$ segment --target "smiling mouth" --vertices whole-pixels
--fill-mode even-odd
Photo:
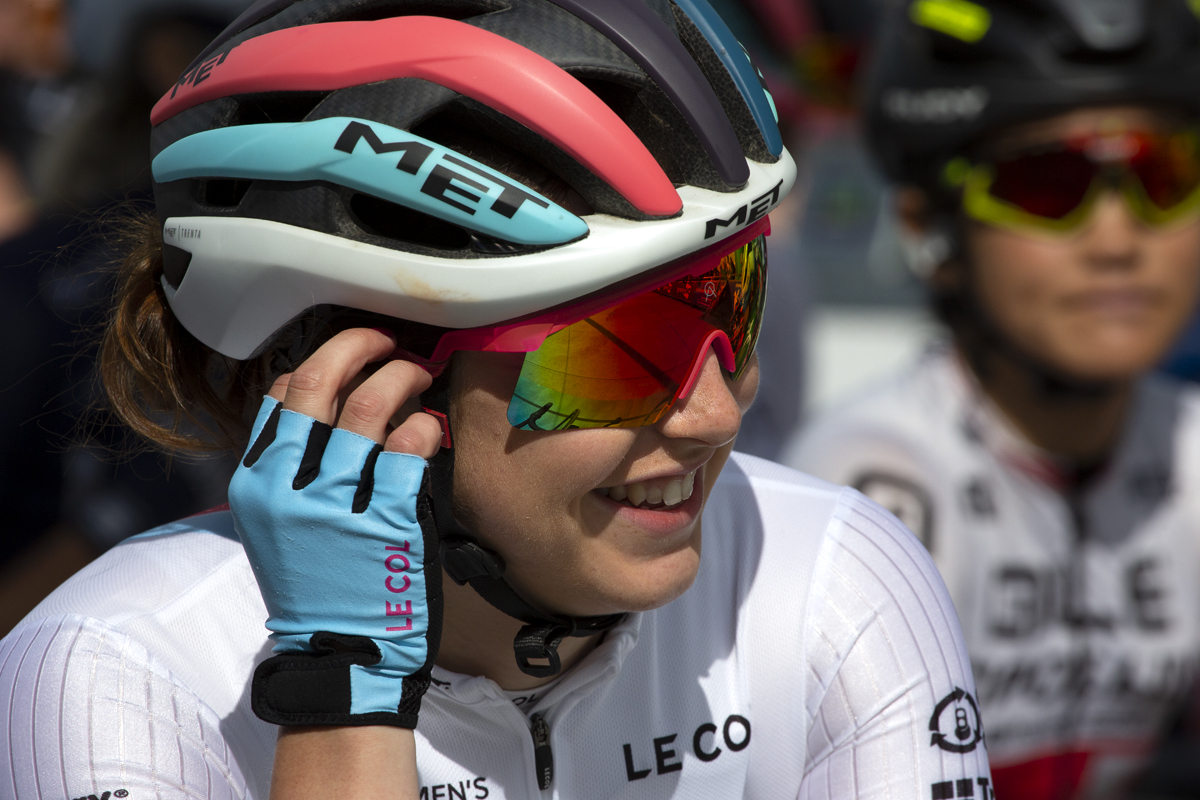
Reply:
[[[617,486],[597,489],[596,492],[616,502],[634,507],[651,508],[669,508],[679,505],[691,497],[694,489],[696,471],[694,470],[681,477],[656,479]]]

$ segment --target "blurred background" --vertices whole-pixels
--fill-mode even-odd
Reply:
[[[223,502],[229,459],[187,460],[139,452],[104,415],[93,365],[96,333],[109,289],[104,272],[115,252],[109,231],[131,207],[150,203],[148,111],[207,42],[248,6],[252,0],[0,0],[0,330],[7,345],[0,353],[0,495],[8,512],[0,523],[0,633],[8,630],[48,591],[101,552],[132,533]],[[714,0],[714,5],[763,69],[777,102],[784,134],[802,169],[798,188],[773,218],[771,291],[761,347],[763,385],[739,437],[738,449],[775,459],[805,418],[843,394],[912,360],[938,332],[925,311],[920,281],[905,268],[886,188],[861,144],[855,107],[857,71],[866,58],[880,0]]]
[[[106,267],[113,261],[112,227],[131,208],[151,202],[149,164],[149,110],[200,50],[248,5],[249,0],[0,0],[0,343],[0,622],[0,632],[6,632],[56,585],[112,545],[141,530],[222,503],[231,468],[229,459],[180,460],[137,450],[103,412],[95,371],[96,338],[109,288]]]
[[[105,232],[128,206],[149,203],[149,110],[205,45],[252,0],[0,0],[0,349],[0,636],[60,582],[119,540],[152,526],[220,504],[233,465],[228,458],[186,460],[130,450],[130,443],[102,412],[94,368],[96,330],[109,289],[104,271],[115,249]],[[771,290],[760,348],[763,382],[758,401],[745,420],[737,449],[776,459],[805,419],[851,392],[902,368],[943,335],[927,311],[921,280],[908,269],[888,190],[862,145],[856,105],[857,78],[870,52],[872,31],[884,0],[711,0],[764,72],[778,106],[785,138],[801,169],[797,189],[772,217]],[[1183,339],[1163,368],[1188,378],[1200,375],[1200,322]],[[1197,751],[1187,738],[1188,720],[1200,714],[1184,709],[1157,771],[1192,760]],[[1140,797],[1188,796],[1147,786]]]
[[[229,463],[216,458],[197,462],[129,452],[129,443],[99,412],[92,353],[107,286],[103,273],[114,252],[104,234],[128,204],[150,204],[148,111],[202,47],[250,4],[251,0],[0,0],[0,328],[6,345],[0,355],[0,489],[7,512],[0,523],[0,630],[7,631],[48,590],[103,550],[134,532],[222,502]],[[921,279],[908,268],[889,190],[863,146],[859,128],[857,87],[883,0],[712,0],[763,71],[777,103],[786,140],[801,169],[796,190],[772,217],[771,284],[765,330],[759,346],[764,384],[739,436],[738,449],[774,460],[806,419],[848,394],[905,366],[942,335],[927,309]],[[1185,377],[1200,374],[1200,320],[1163,367]]]
[[[799,181],[786,206],[772,215],[771,284],[765,328],[759,348],[763,379],[760,394],[739,435],[737,449],[777,460],[803,421],[848,393],[894,371],[916,358],[940,333],[927,311],[922,283],[906,266],[886,184],[865,150],[859,130],[857,85],[883,0],[719,0],[713,3],[755,57],[778,101],[786,142],[799,163]]]

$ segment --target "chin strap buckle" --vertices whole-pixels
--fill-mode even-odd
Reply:
[[[499,555],[483,548],[474,542],[461,538],[443,537],[440,546],[440,558],[446,573],[459,585],[463,585],[472,580],[482,578],[500,579],[505,571],[504,561]]]
[[[557,650],[563,639],[575,633],[576,627],[573,620],[565,617],[561,622],[525,624],[514,639],[514,650],[518,666],[522,672],[536,678],[552,677],[561,671],[561,663]],[[545,659],[548,663],[543,665],[531,663],[531,659]]]

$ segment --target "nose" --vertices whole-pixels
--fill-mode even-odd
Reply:
[[[758,370],[756,356],[736,382],[723,369],[717,352],[711,347],[705,356],[697,378],[689,393],[678,401],[675,406],[655,425],[662,434],[669,437],[694,439],[714,447],[722,446],[732,441],[739,430],[743,413],[748,409],[757,390]]]
[[[1132,269],[1139,263],[1142,250],[1142,242],[1147,229],[1134,215],[1125,201],[1114,191],[1107,191],[1098,199],[1090,224],[1083,234],[1083,253],[1089,267],[1107,271]]]

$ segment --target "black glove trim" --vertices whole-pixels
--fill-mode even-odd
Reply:
[[[329,725],[344,726],[388,725],[411,729],[416,727],[421,695],[430,680],[427,671],[403,678],[402,699],[397,712],[351,713],[351,666],[373,666],[381,660],[380,650],[371,639],[318,632],[310,640],[316,653],[296,652],[279,654],[259,664],[252,679],[251,704],[253,712],[265,722],[285,726]]]

